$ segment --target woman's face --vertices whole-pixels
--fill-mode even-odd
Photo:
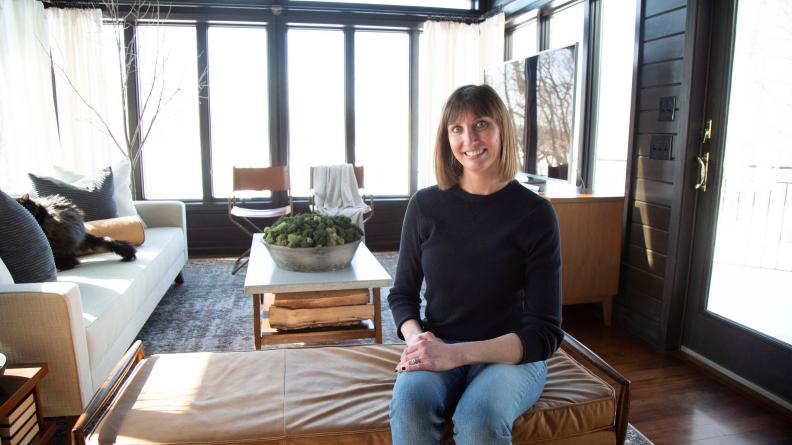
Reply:
[[[465,173],[486,174],[492,174],[497,177],[498,168],[497,163],[500,156],[501,146],[501,130],[495,120],[489,117],[476,116],[470,113],[466,114],[450,122],[447,127],[449,142],[453,155],[463,167]]]

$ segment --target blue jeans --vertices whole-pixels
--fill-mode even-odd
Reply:
[[[390,406],[390,421],[393,445],[441,444],[443,440],[444,422],[447,415],[452,413],[454,438],[457,445],[476,444],[511,444],[511,434],[513,421],[531,407],[541,395],[547,376],[547,367],[544,360],[520,365],[494,364],[467,365],[443,372],[422,371],[402,372],[397,377]]]

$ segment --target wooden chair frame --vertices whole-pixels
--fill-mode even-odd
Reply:
[[[248,168],[233,167],[233,191],[228,200],[228,215],[230,222],[252,238],[254,233],[260,233],[264,226],[260,226],[251,220],[256,219],[264,219],[269,220],[289,215],[293,212],[293,204],[290,192],[290,184],[288,166],[274,166],[276,167]],[[243,200],[237,197],[237,193],[244,190],[279,192],[287,193],[288,205],[280,207],[262,209],[242,206]],[[231,274],[235,274],[248,263],[250,247],[235,261]]]
[[[374,213],[374,199],[373,195],[365,193],[364,168],[363,166],[353,166],[358,188],[364,191],[360,194],[365,203],[369,206],[370,210],[367,215],[363,220],[364,224],[372,218]],[[310,185],[309,208],[311,212],[315,212],[315,198],[313,178],[314,178],[314,167],[310,167],[310,171],[309,175],[310,181]]]
[[[630,397],[630,380],[576,339],[566,332],[560,349],[562,349],[575,359],[588,364],[595,368],[593,371],[601,377],[605,376],[609,380],[619,386],[616,401],[615,424],[616,440],[616,444],[624,444],[627,428]]]

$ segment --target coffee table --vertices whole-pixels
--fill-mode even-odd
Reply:
[[[342,270],[327,272],[294,272],[278,268],[262,242],[263,234],[254,234],[244,285],[244,293],[252,296],[255,348],[260,349],[263,344],[304,343],[315,343],[333,340],[342,340],[375,337],[375,343],[382,343],[380,288],[392,285],[392,278],[363,243],[360,243],[350,266]],[[374,307],[373,327],[367,320],[356,326],[309,328],[291,331],[280,331],[271,327],[268,318],[262,314],[266,296],[277,293],[342,290],[343,289],[370,289]]]

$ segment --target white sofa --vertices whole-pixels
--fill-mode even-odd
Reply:
[[[44,416],[78,416],[98,388],[135,339],[138,333],[174,280],[181,279],[180,273],[187,260],[185,204],[175,201],[135,201],[135,207],[146,225],[144,243],[138,247],[137,258],[134,262],[122,262],[112,252],[81,257],[81,265],[71,270],[59,272],[57,282],[29,284],[0,284],[0,350],[7,355],[10,364],[46,362],[49,370],[40,387]]]

